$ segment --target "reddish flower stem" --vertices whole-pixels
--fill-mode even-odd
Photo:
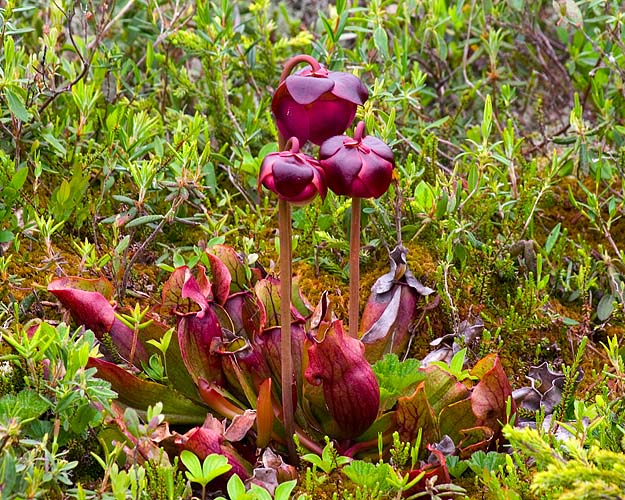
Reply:
[[[285,436],[290,460],[295,465],[298,457],[293,439],[294,427],[293,386],[293,366],[291,340],[291,292],[292,288],[291,277],[291,248],[292,244],[291,235],[291,207],[287,200],[279,199],[279,229],[280,251],[280,304],[281,326],[281,378]]]
[[[354,132],[353,139],[359,142],[364,138],[365,134],[365,123],[364,121],[360,121],[357,125]]]
[[[349,288],[350,292],[349,301],[349,335],[354,338],[358,338],[359,320],[359,284],[360,279],[359,266],[361,211],[361,199],[357,197],[352,197],[352,204],[350,234],[350,283]]]
[[[291,217],[291,206],[286,200],[279,199],[279,216],[280,266],[281,326],[281,378],[283,415],[285,435],[289,458],[292,464],[297,465],[299,460],[293,437],[295,431],[293,397],[293,385],[294,381],[292,348],[291,343],[291,316],[292,274],[291,268],[292,250]],[[280,84],[288,77],[295,66],[301,63],[308,63],[314,71],[320,70],[320,65],[317,60],[308,55],[300,54],[289,59],[285,64],[280,79]],[[292,139],[287,142],[281,133],[278,133],[278,143],[280,151],[285,151],[289,145],[298,152],[299,148],[298,139]]]
[[[296,66],[301,63],[308,63],[311,67],[314,72],[320,69],[320,64],[316,59],[311,56],[305,54],[301,54],[295,56],[291,58],[285,63],[284,68],[279,81],[280,83],[284,81],[290,74],[294,68]]]

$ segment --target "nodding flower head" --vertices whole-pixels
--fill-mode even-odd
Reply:
[[[390,148],[381,140],[372,136],[364,136],[365,123],[361,121],[357,126],[353,138],[345,135],[334,136],[324,142],[321,146],[319,156],[321,165],[324,170],[328,187],[337,194],[365,198],[378,198],[387,190],[392,179],[392,173],[394,166],[394,156]]]
[[[278,195],[278,197],[297,205],[304,205],[310,202],[318,194],[324,199],[327,192],[324,173],[318,161],[311,157],[299,152],[299,140],[293,136],[286,145],[291,147],[284,151],[267,154],[261,165],[258,183],[260,189],[261,185]]]
[[[279,130],[284,137],[297,137],[302,145],[308,140],[318,145],[330,137],[344,133],[354,119],[357,106],[363,104],[368,99],[368,91],[360,79],[351,73],[329,71],[312,58],[306,57],[304,61],[308,62],[311,66],[286,77],[281,81],[273,97],[272,110]],[[291,66],[287,62],[287,69]]]

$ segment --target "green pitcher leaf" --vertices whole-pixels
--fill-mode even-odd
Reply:
[[[195,424],[203,422],[208,412],[207,407],[200,403],[192,401],[180,393],[164,385],[139,378],[115,364],[102,359],[90,358],[88,367],[96,367],[98,377],[111,382],[111,388],[118,393],[118,399],[122,403],[140,411],[147,411],[148,407],[160,401],[163,405],[163,413],[170,424]]]
[[[398,400],[396,413],[397,427],[400,437],[405,442],[412,442],[416,439],[420,429],[422,430],[422,443],[426,444],[440,441],[437,417],[432,407],[429,402],[425,387],[426,382],[422,381],[417,387],[413,394],[407,397],[403,397]]]

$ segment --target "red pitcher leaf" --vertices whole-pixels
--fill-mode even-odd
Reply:
[[[316,441],[321,441],[324,436],[341,436],[341,428],[330,412],[325,402],[324,389],[322,385],[313,385],[304,381],[300,402],[300,406],[306,419],[307,427],[307,431],[313,435]]]
[[[398,246],[390,253],[390,270],[376,281],[371,290],[371,294],[365,307],[361,323],[361,329],[363,333],[362,340],[366,347],[367,359],[371,362],[378,361],[386,352],[401,352],[405,348],[409,339],[409,329],[415,319],[416,308],[419,297],[431,294],[433,290],[420,283],[414,276],[407,266],[406,254],[407,250],[402,246]]]
[[[270,277],[258,281],[255,285],[254,289],[255,293],[263,307],[265,318],[265,322],[263,327],[267,329],[280,326],[280,300],[279,291],[280,287],[277,279]]]
[[[107,300],[111,300],[114,295],[114,288],[111,282],[104,278],[89,279],[78,277],[73,277],[65,277],[54,280],[48,285],[48,291],[55,293],[54,290],[63,290],[68,289],[81,290],[89,292],[97,292],[104,296]]]
[[[114,348],[116,352],[110,352],[111,356],[119,355],[125,360],[129,360],[133,342],[133,331],[115,316],[115,310],[107,298],[98,291],[91,290],[101,290],[107,293],[109,292],[106,280],[90,280],[72,277],[55,280],[48,285],[48,290],[56,296],[59,300],[70,312],[75,321],[93,331],[97,338],[102,341],[107,335],[111,338],[106,343],[109,351]],[[133,361],[138,367],[142,361],[147,363],[148,357],[147,352],[141,342],[136,342]]]
[[[305,377],[308,383],[322,386],[326,407],[339,426],[339,434],[330,436],[339,439],[349,439],[357,437],[370,427],[377,417],[380,400],[379,386],[370,365],[364,357],[364,346],[359,340],[345,335],[340,322],[336,320],[323,339],[306,340],[308,359],[308,365],[305,370]]]
[[[254,289],[257,296],[264,309],[265,315],[265,319],[264,328],[268,328],[280,326],[281,322],[280,313],[280,305],[281,301],[280,292],[280,281],[272,277],[268,277],[258,281],[255,285]],[[298,321],[304,322],[304,318],[295,307],[291,306],[291,319],[292,323]]]
[[[202,295],[204,297],[210,302],[214,301],[215,299],[213,291],[213,286],[207,276],[206,269],[203,265],[199,264],[197,266],[197,274],[196,281]]]
[[[281,379],[281,327],[275,327],[266,329],[254,340],[254,346],[261,352],[269,367],[274,383],[278,390],[280,387],[279,382]],[[302,388],[303,371],[302,366],[302,361],[304,346],[306,335],[303,323],[293,323],[291,326],[291,339],[293,370],[295,375],[297,389]],[[299,399],[302,394],[298,394]]]
[[[192,278],[191,270],[186,266],[182,266],[175,269],[163,286],[162,295],[162,300],[160,308],[161,314],[171,314],[176,313],[183,314],[191,312],[198,312],[198,307],[192,301],[186,300],[183,296],[183,289],[187,281]]]
[[[113,363],[98,358],[89,358],[88,367],[96,367],[98,377],[110,382],[113,390],[118,393],[118,399],[121,403],[142,411],[146,411],[148,406],[152,406],[160,401],[163,405],[163,413],[170,424],[197,424],[205,419],[207,411],[206,407],[200,403],[187,398],[176,391],[164,385],[139,378]]]
[[[223,417],[229,418],[231,419],[238,415],[242,414],[244,410],[238,407],[227,398],[224,390],[216,384],[208,381],[202,378],[199,378],[198,383],[198,389],[201,397],[211,410]]]
[[[503,424],[507,423],[507,401],[511,398],[512,414],[517,410],[512,397],[512,392],[510,384],[497,355],[491,354],[479,361],[474,368],[471,373],[480,377],[478,384],[474,387],[471,398],[473,411],[478,419],[477,423],[491,428],[498,434]]]
[[[234,337],[233,339],[227,340],[222,339],[216,340],[213,346],[213,350],[216,354],[221,356],[222,364],[225,376],[229,387],[235,390],[239,390],[243,396],[247,399],[250,405],[254,406],[256,403],[258,391],[262,383],[271,376],[270,370],[266,362],[259,349],[255,348],[245,339],[241,337]]]
[[[299,284],[300,278],[295,276],[292,281],[292,298],[291,296],[292,305],[302,318],[307,318],[313,312],[313,308],[307,299],[301,291]]]
[[[189,299],[200,307],[200,311],[196,313],[200,317],[202,316],[208,307],[208,302],[205,293],[207,293],[206,286],[202,287],[196,279],[192,276],[188,276],[182,287],[181,294],[182,299]],[[200,273],[206,279],[203,267]],[[183,313],[184,311],[177,310],[178,313]],[[210,290],[208,292],[210,295]]]
[[[225,285],[227,281],[227,276],[224,271],[227,270],[230,275],[229,293],[235,293],[249,289],[250,285],[247,272],[248,268],[233,248],[225,245],[216,245],[207,250],[213,274],[215,290],[215,294],[219,303],[224,298],[225,290]],[[221,264],[216,263],[215,259],[219,260]]]
[[[85,280],[78,278],[62,278],[52,281],[48,286],[48,290],[56,296],[59,300],[70,312],[77,323],[81,324],[90,329],[99,337],[104,333],[109,332],[115,320],[114,308],[106,297],[98,291],[93,290],[99,286],[92,280]]]
[[[229,268],[217,255],[207,252],[211,268],[211,272],[213,279],[213,285],[214,299],[218,304],[224,305],[230,293],[232,278]]]
[[[405,351],[410,338],[410,327],[414,321],[414,318],[418,296],[412,289],[403,285],[397,285],[391,296],[389,301],[381,315],[369,326],[371,317],[367,315],[367,309],[363,318],[364,332],[360,340],[365,344],[367,360],[372,363],[382,358],[386,353],[400,353]],[[382,305],[378,303],[376,307]]]
[[[222,434],[216,427],[204,424],[202,427],[197,427],[192,429],[185,434],[177,438],[176,442],[181,450],[188,450],[197,455],[201,463],[208,455],[217,454],[225,456],[232,467],[224,476],[227,477],[236,474],[244,480],[250,477],[252,467],[231,445],[226,442]]]
[[[257,440],[256,444],[258,448],[263,448],[267,447],[271,439],[274,421],[274,414],[271,389],[272,390],[272,378],[267,378],[261,385],[258,392],[258,396],[256,405],[257,413]]]
[[[401,440],[405,442],[414,442],[418,435],[420,428],[422,431],[422,443],[434,443],[441,439],[439,434],[437,416],[434,411],[428,400],[425,388],[425,381],[422,381],[417,387],[411,396],[403,397],[398,398],[396,416],[397,427]]]
[[[473,367],[470,371],[471,375],[477,377],[480,381],[485,375],[485,374],[494,368],[496,364],[500,364],[499,360],[497,355],[493,353],[486,356],[478,361]]]
[[[248,291],[231,294],[223,306],[228,315],[232,321],[234,329],[231,331],[236,335],[251,339],[260,333],[265,323],[265,309],[255,293]]]
[[[231,333],[235,331],[236,329],[232,319],[226,310],[222,306],[218,304],[213,302],[210,306],[213,311],[214,312],[221,327],[222,332]]]
[[[223,375],[220,357],[211,352],[211,345],[214,339],[221,337],[222,330],[215,314],[209,307],[201,318],[199,314],[190,314],[180,317],[178,324],[178,343],[183,362],[188,372],[197,385],[199,377],[223,385]]]
[[[439,431],[441,436],[447,435],[452,439],[454,443],[458,443],[463,437],[463,433],[465,429],[471,428],[477,425],[477,419],[473,412],[470,398],[466,398],[451,404],[443,408],[438,415]]]

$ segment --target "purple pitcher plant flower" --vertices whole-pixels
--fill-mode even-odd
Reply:
[[[140,324],[132,325],[120,314],[125,310],[112,302],[113,286],[105,279],[62,278],[49,284],[49,289],[84,327],[92,329],[103,347],[103,355],[90,358],[89,365],[119,393],[119,403],[143,411],[160,400],[168,423],[194,426],[174,441],[179,450],[189,449],[201,455],[221,452],[243,478],[253,475],[247,457],[267,445],[288,452],[292,465],[299,461],[292,436],[296,435],[303,447],[321,455],[324,436],[338,441],[337,450],[348,457],[377,450],[380,442],[388,452],[394,431],[411,443],[421,431],[424,438],[422,451],[448,434],[460,453],[496,447],[512,389],[495,354],[475,364],[470,381],[462,381],[438,366],[423,368],[421,380],[381,405],[381,390],[374,364],[384,354],[405,348],[421,296],[433,293],[409,273],[403,252],[392,256],[391,271],[377,282],[363,315],[364,336],[358,340],[359,296],[360,198],[381,197],[393,179],[394,157],[390,148],[378,138],[366,136],[364,122],[358,123],[353,137],[343,135],[369,94],[356,75],[326,70],[312,56],[300,55],[287,61],[271,105],[278,129],[279,151],[263,158],[257,183],[278,195],[280,251],[280,277],[269,276],[260,268],[248,267],[242,257],[225,245],[212,246],[194,270],[184,266],[175,269],[163,287],[161,301]],[[301,293],[291,270],[291,204],[307,205],[317,195],[325,197],[328,187],[338,194],[352,197],[350,276],[349,335],[344,334],[341,322],[333,315],[325,293],[314,312]],[[320,161],[299,151],[307,140],[320,146]],[[310,66],[291,75],[293,68],[302,62]],[[161,344],[166,335],[173,340],[164,350]],[[162,371],[148,369],[161,363]],[[233,422],[228,429],[220,419]]]
[[[339,195],[362,198],[378,198],[387,191],[391,182],[394,165],[394,156],[392,150],[381,140],[373,136],[365,136],[365,124],[362,120],[357,126],[353,138],[346,135],[338,135],[330,138],[323,143],[320,148],[320,163],[325,172],[328,186],[332,191]]]
[[[323,200],[327,192],[324,173],[317,160],[299,151],[299,140],[293,136],[287,143],[287,150],[268,154],[263,160],[260,170],[258,184],[277,194],[279,198],[295,205],[306,205],[319,194]]]
[[[286,138],[296,136],[302,145],[308,140],[318,145],[330,137],[344,133],[355,117],[357,106],[364,104],[368,97],[368,92],[361,80],[352,74],[343,72],[329,71],[310,56],[300,55],[293,58],[286,63],[282,78],[272,100],[272,110],[280,133]],[[289,74],[294,66],[301,62],[307,62],[310,66],[291,75]]]
[[[314,159],[299,154],[299,145],[309,140],[316,144],[320,144],[329,137],[343,133],[354,119],[357,106],[363,104],[368,97],[368,91],[357,77],[348,73],[329,71],[309,55],[298,55],[288,60],[280,77],[280,81],[272,100],[272,110],[279,131],[278,136],[279,150],[278,157],[269,155],[262,163],[258,185],[263,185],[279,195],[278,205],[280,252],[281,296],[291,297],[291,262],[292,256],[291,207],[289,203],[306,204],[318,193],[324,198],[326,190],[320,168]],[[281,313],[281,345],[282,385],[286,386],[292,379],[292,358],[291,335],[288,305],[283,302]],[[294,426],[294,413],[290,398],[284,390],[283,399],[285,431],[291,460],[296,462],[297,456],[294,443],[291,438]],[[310,67],[291,75],[292,70],[300,63],[307,63]],[[308,164],[309,170],[294,167]]]

